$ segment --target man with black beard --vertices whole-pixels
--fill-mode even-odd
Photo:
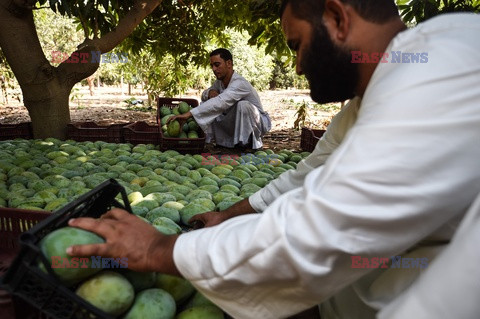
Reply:
[[[105,238],[106,244],[74,246],[67,250],[70,255],[81,256],[126,257],[130,268],[139,271],[155,271],[183,276],[207,297],[235,318],[284,318],[320,303],[321,318],[373,318],[406,290],[424,270],[447,245],[459,222],[480,191],[480,173],[478,162],[480,155],[480,91],[477,81],[480,73],[479,49],[480,18],[472,14],[441,15],[407,31],[392,0],[284,0],[282,7],[282,27],[289,45],[297,54],[297,73],[307,75],[315,100],[324,102],[358,96],[362,99],[357,119],[340,144],[324,164],[308,173],[301,186],[279,196],[260,214],[249,214],[230,219],[218,225],[178,235],[165,236],[133,215],[115,208],[98,220],[84,218],[71,221],[70,225],[92,231]],[[390,59],[385,63],[363,63],[350,66],[341,52],[360,51],[365,58],[401,51],[401,62]],[[459,308],[464,302],[461,293],[448,301]],[[426,64],[413,63],[416,54],[429,56]],[[432,315],[423,318],[437,318],[442,315],[432,308]],[[378,263],[387,258],[395,259],[395,263]],[[324,44],[328,36],[334,45]]]
[[[351,63],[352,59],[351,51],[337,46],[332,41],[324,24],[320,23],[314,25],[311,43],[305,53],[305,56],[302,61],[301,71],[305,76],[309,83],[312,99],[318,103],[325,103],[343,101],[352,98],[354,95],[355,86],[358,82],[359,77],[358,72],[358,64]],[[322,58],[319,59],[318,52],[322,52]]]

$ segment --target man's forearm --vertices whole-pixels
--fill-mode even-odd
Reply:
[[[247,198],[236,203],[227,209],[223,211],[221,211],[221,213],[229,215],[229,218],[242,215],[256,213],[254,209],[250,204],[248,198]]]
[[[159,236],[157,240],[149,247],[147,251],[149,257],[149,268],[162,273],[178,276],[182,276],[176,267],[173,258],[173,252],[175,243],[179,236],[180,235],[170,235],[166,236]]]

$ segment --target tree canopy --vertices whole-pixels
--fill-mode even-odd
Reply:
[[[134,54],[147,50],[160,57],[170,54],[181,64],[196,63],[200,65],[205,64],[206,46],[213,44],[227,46],[230,39],[227,29],[243,32],[248,32],[251,36],[250,44],[255,45],[266,44],[266,53],[276,52],[281,55],[289,52],[283,40],[277,13],[280,1],[272,0],[258,0],[236,1],[208,0],[203,1],[185,0],[165,0],[161,1],[103,0],[74,1],[58,0],[43,0],[38,2],[42,6],[49,5],[53,11],[74,18],[83,31],[86,38],[95,39],[104,37],[113,32],[121,25],[122,19],[128,18],[140,3],[157,5],[121,44],[121,48]]]
[[[5,70],[3,61],[7,61],[22,90],[23,98],[32,120],[34,137],[63,137],[70,119],[68,101],[73,85],[96,72],[100,63],[98,56],[109,52],[120,53],[125,52],[140,65],[148,66],[160,61],[168,72],[150,75],[150,85],[163,81],[167,87],[173,83],[180,83],[187,78],[189,69],[206,65],[209,48],[228,47],[231,40],[233,31],[249,35],[249,44],[253,46],[264,46],[266,54],[276,54],[277,67],[281,56],[284,62],[292,62],[292,55],[285,43],[278,18],[278,12],[281,0],[255,0],[235,1],[213,0],[16,0],[0,0],[0,66]],[[65,47],[71,57],[56,65],[47,58],[39,42],[33,14],[33,10],[50,10],[74,19],[78,30],[83,33],[83,39],[74,39],[71,35],[52,30],[52,41],[59,37],[72,37],[69,44],[74,48]],[[411,25],[445,12],[468,11],[479,12],[480,0],[397,0],[403,19]],[[90,56],[90,60],[78,62],[80,57]],[[176,92],[170,87],[170,92]]]
[[[400,10],[402,18],[406,23],[413,24],[420,23],[437,15],[445,13],[460,12],[472,12],[476,13],[480,12],[480,0],[397,0],[397,4]]]

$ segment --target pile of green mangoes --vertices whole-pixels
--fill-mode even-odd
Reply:
[[[20,139],[0,142],[0,207],[53,211],[57,210],[108,179],[114,178],[125,188],[134,213],[153,222],[158,217],[168,217],[176,223],[187,225],[186,221],[195,214],[211,210],[223,210],[256,192],[285,171],[295,168],[298,162],[310,153],[294,153],[288,150],[283,150],[276,154],[269,150],[258,151],[254,154],[235,155],[231,154],[215,155],[205,154],[183,155],[174,150],[160,151],[157,146],[150,144],[131,145],[100,142],[77,142],[70,140],[64,141],[51,138],[43,140],[26,140]]]
[[[125,188],[133,213],[165,234],[175,234],[190,226],[187,221],[194,215],[209,211],[220,211],[251,195],[288,170],[296,168],[296,164],[311,153],[295,153],[286,149],[276,153],[269,150],[239,155],[181,154],[175,150],[161,151],[153,144],[120,144],[101,142],[78,142],[71,140],[64,141],[49,138],[44,140],[27,140],[19,139],[0,142],[0,207],[36,210],[55,211],[109,179],[114,178]],[[200,318],[220,318],[224,315],[195,290],[190,283],[179,278],[163,274],[135,273],[126,269],[108,269],[64,279],[67,285],[75,285],[78,294],[104,310],[116,314],[120,313],[127,318],[149,318],[140,309],[154,313],[152,308],[161,308],[170,315],[174,313],[179,319]],[[94,236],[81,235],[77,236],[70,231],[56,237],[52,231],[42,243],[42,251],[48,256],[62,256],[67,246],[97,240]],[[116,298],[118,292],[126,303],[114,301],[111,309],[103,298],[110,294]],[[174,318],[159,315],[154,318]],[[195,313],[205,313],[203,317]],[[122,202],[120,194],[117,199]]]

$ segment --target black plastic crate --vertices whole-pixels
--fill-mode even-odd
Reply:
[[[191,98],[174,98],[158,97],[157,100],[157,124],[161,125],[160,124],[160,120],[161,118],[160,113],[160,109],[162,106],[166,106],[172,109],[177,106],[178,106],[181,101],[185,102],[191,106],[193,109],[193,107],[197,107],[199,104],[198,100]]]
[[[74,292],[75,287],[67,288],[57,277],[51,269],[49,262],[42,254],[38,245],[41,239],[54,230],[68,225],[68,219],[82,217],[91,217],[98,218],[113,207],[119,207],[131,212],[131,208],[125,190],[117,181],[110,179],[101,184],[94,189],[65,206],[21,235],[20,240],[21,250],[4,276],[0,281],[0,286],[9,292],[12,296],[29,304],[51,318],[59,319],[68,318],[115,318],[93,306],[83,299],[77,296]],[[40,270],[38,265],[41,261],[49,272],[49,276]],[[121,195],[124,205],[117,201],[117,195]]]

